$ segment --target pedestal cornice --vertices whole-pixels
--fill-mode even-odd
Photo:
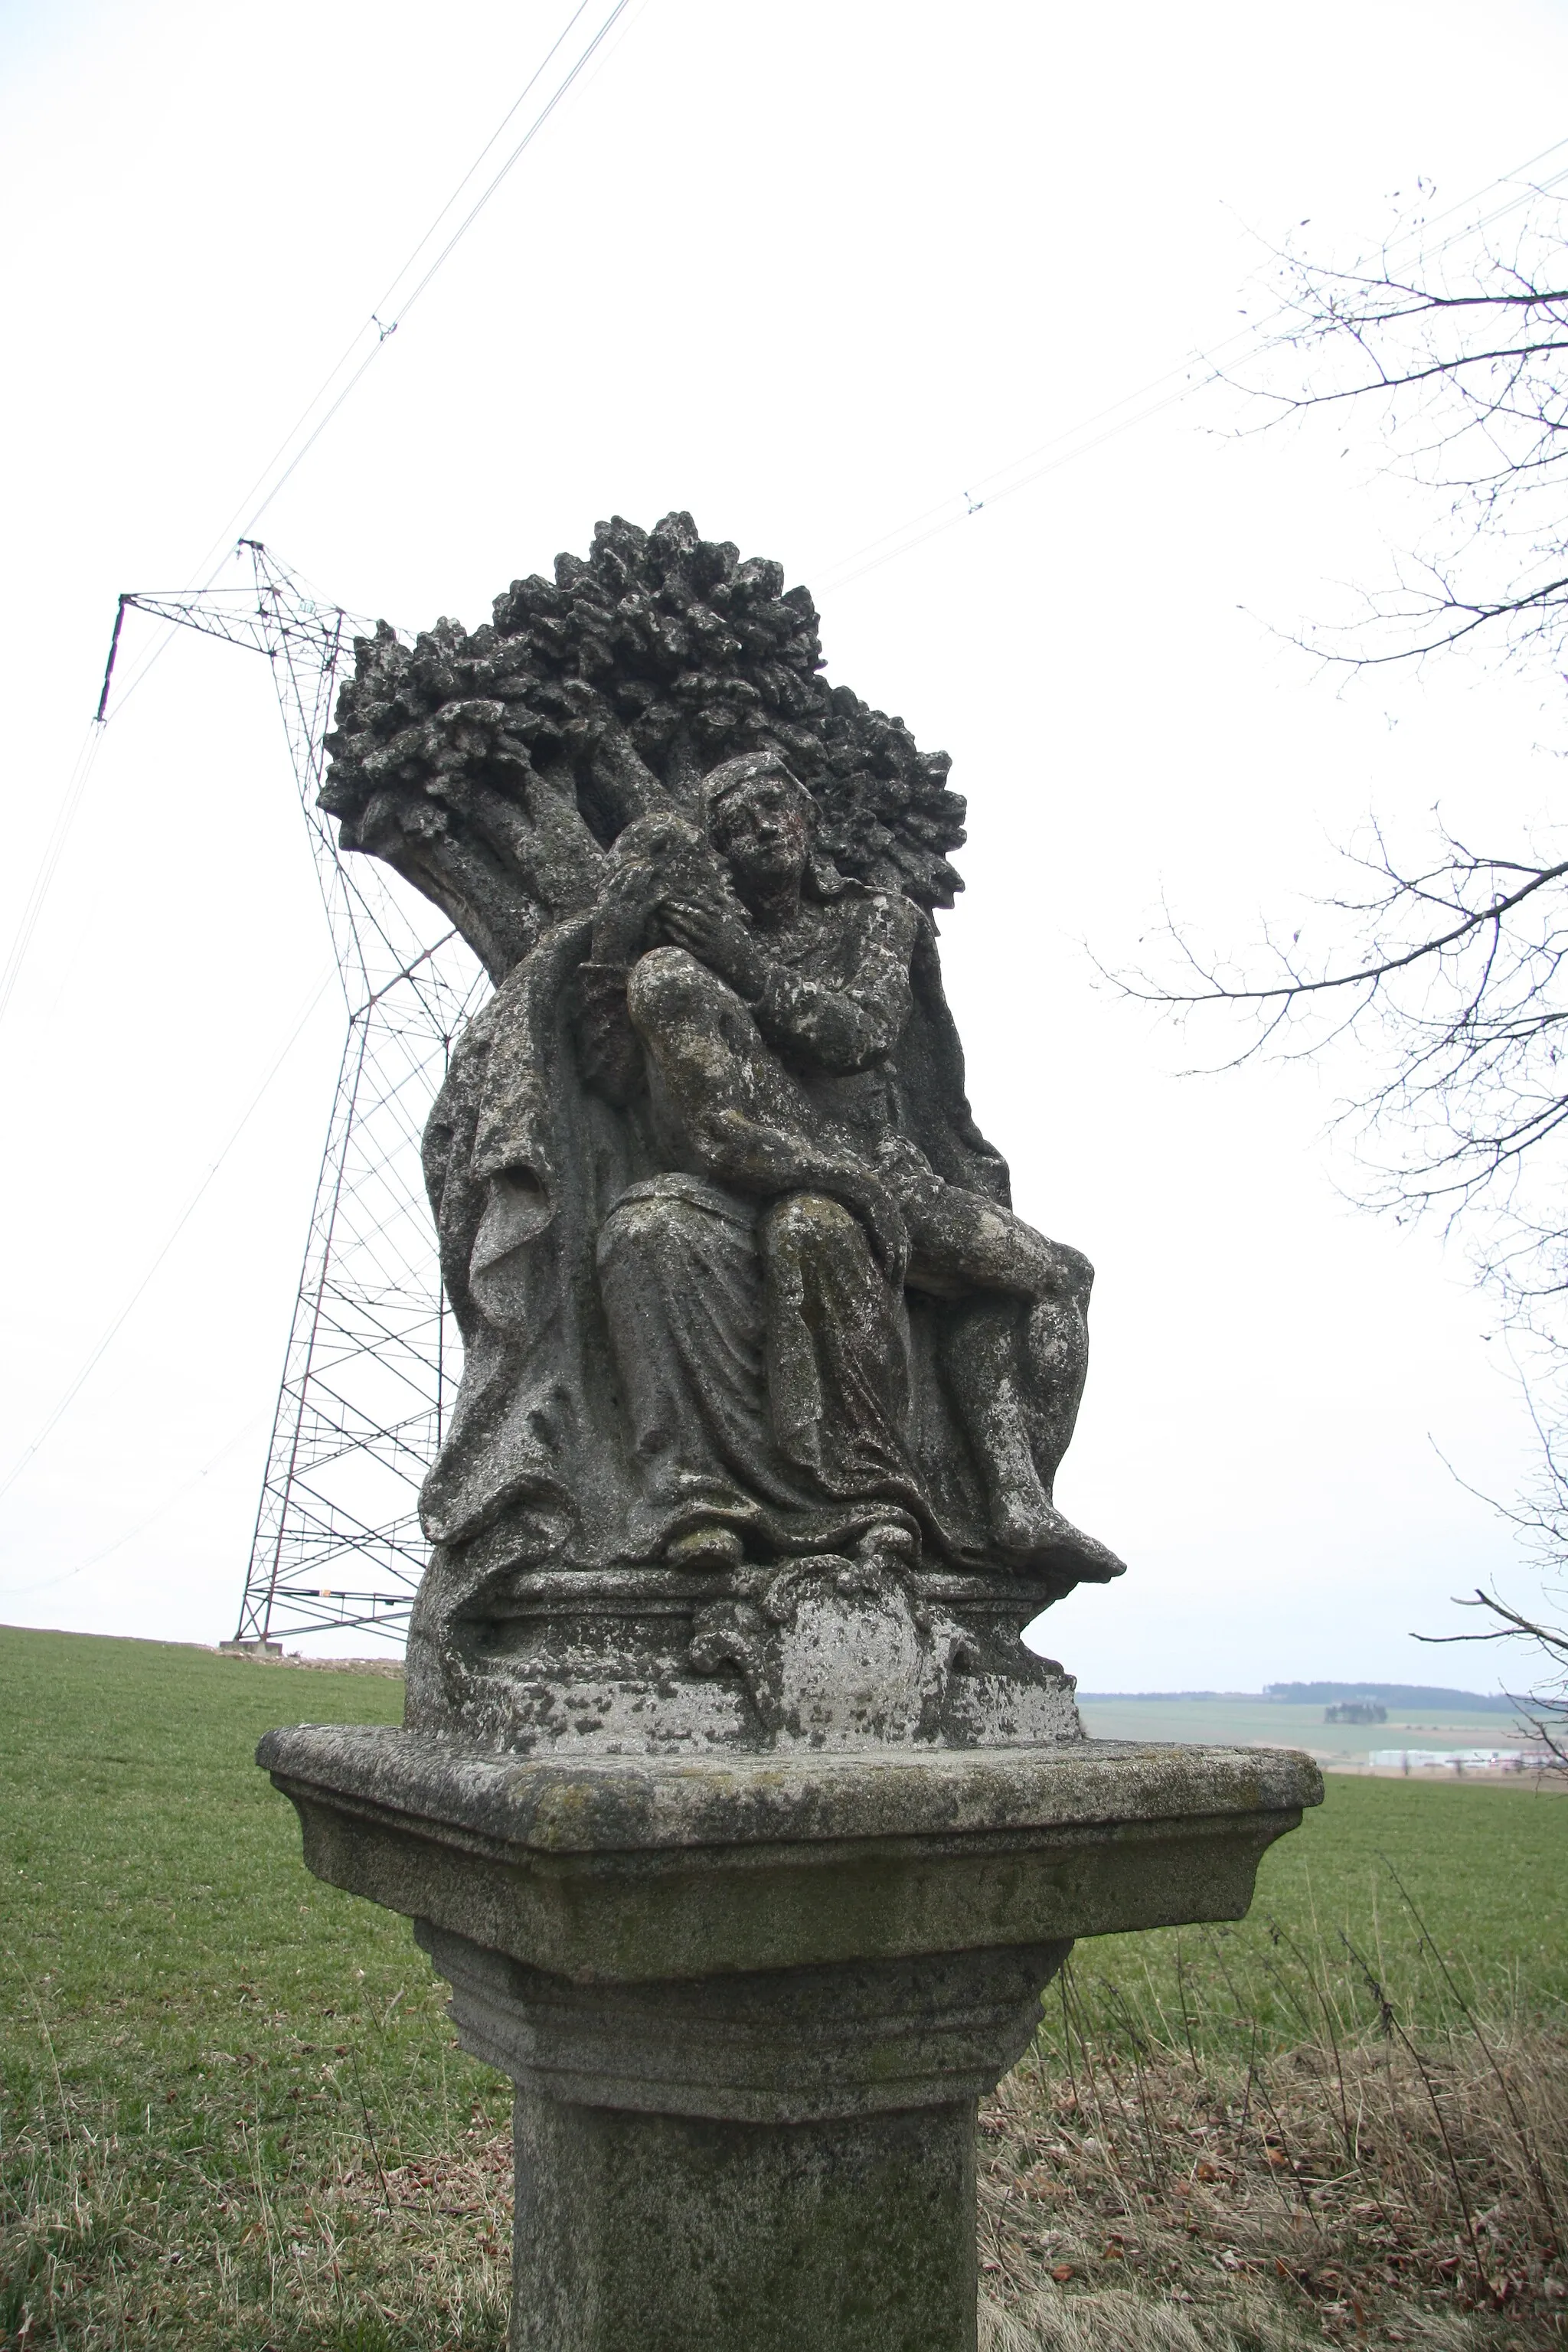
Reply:
[[[268,1734],[257,1756],[300,1813],[308,1864],[321,1877],[529,1966],[580,1981],[626,1982],[1026,1945],[1243,1915],[1262,1853],[1322,1794],[1317,1767],[1292,1751],[1076,1741],[1017,1749],[676,1759],[519,1759],[382,1727],[302,1727]]]

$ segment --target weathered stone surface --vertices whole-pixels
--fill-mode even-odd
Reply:
[[[323,798],[346,847],[384,858],[447,912],[490,969],[497,993],[458,1040],[426,1137],[426,1171],[465,1354],[461,1397],[422,1497],[433,1553],[409,1637],[409,1722],[528,1751],[588,1734],[608,1753],[660,1746],[765,1748],[797,1738],[1007,1741],[1075,1735],[1069,1687],[1038,1674],[1016,1641],[1019,1625],[1080,1581],[1119,1575],[1117,1558],[1056,1510],[1052,1488],[1084,1387],[1090,1266],[1013,1213],[1005,1163],[974,1127],[942,984],[932,909],[952,904],[963,806],[903,725],[826,686],[810,597],[674,514],[649,534],[620,520],[599,527],[590,556],[513,586],[472,635],[447,621],[408,649],[384,629],[342,691]],[[677,1624],[618,1609],[611,1586],[639,1569],[668,1579]]]
[[[1242,1915],[1261,1852],[1321,1795],[1317,1768],[1288,1751],[1155,1748],[1098,1742],[983,1752],[524,1762],[379,1727],[301,1727],[268,1735],[258,1755],[300,1811],[310,1867],[332,1882],[536,1968],[587,1980],[630,1980],[984,1948]]]
[[[453,1988],[452,2014],[465,2046],[535,2092],[574,2104],[760,2124],[794,2124],[971,2100],[987,2092],[1026,2049],[1038,2021],[1039,1994],[1070,1948],[1068,1941],[630,1983],[582,1980],[528,1967],[421,1921],[416,1937]]]
[[[824,1554],[767,1567],[520,1571],[488,1624],[483,1652],[469,1669],[460,1640],[447,1650],[438,1683],[416,1668],[407,1712],[410,1724],[520,1755],[647,1755],[733,1749],[851,1749],[862,1745],[996,1746],[1080,1737],[1071,1677],[1022,1645],[1020,1629],[1055,1596],[1050,1583],[1023,1576],[931,1573],[882,1559]]]
[[[1240,1915],[1261,1854],[1321,1793],[1315,1766],[1285,1751],[1155,1748],[1080,1740],[1008,1749],[875,1748],[688,1757],[516,1756],[382,1727],[301,1727],[268,1735],[258,1755],[300,1811],[309,1864],[322,1877],[405,1913],[452,1990],[451,2011],[463,2044],[518,2084],[514,2351],[685,2352],[971,2352],[974,2342],[973,2105],[1028,2045],[1045,1986],[1078,1936]]]
[[[518,2309],[514,2345],[600,2352],[742,2345],[755,2352],[831,2345],[941,2352],[973,2343],[974,2324],[974,2102],[1024,2051],[1037,2023],[1039,1988],[1059,1967],[1066,1945],[626,1987],[581,1986],[519,1967],[437,1931],[419,1932],[453,1989],[452,2012],[464,2045],[517,2079],[516,2268],[530,2286]]]
[[[574,2105],[519,2091],[514,2126],[519,2193],[514,2231],[514,2273],[530,2283],[513,2315],[512,2352],[974,2352],[976,2294],[974,2102],[772,2127]]]
[[[1310,1760],[1276,1750],[1158,1748],[1084,1739],[1070,1675],[1022,1646],[1022,1628],[1079,1582],[1118,1577],[1122,1564],[1053,1501],[1087,1373],[1089,1265],[1014,1214],[1005,1164],[974,1126],[942,982],[933,909],[952,904],[963,806],[903,726],[825,684],[810,597],[672,515],[651,532],[602,524],[589,559],[514,585],[471,636],[447,621],[407,649],[383,628],[342,695],[323,799],[347,847],[384,857],[447,911],[488,966],[497,992],[455,1045],[426,1137],[426,1174],[465,1357],[460,1399],[421,1497],[432,1553],[410,1627],[405,1728],[300,1727],[269,1734],[258,1756],[298,1808],[312,1870],[416,1921],[466,2045],[517,2082],[516,2352],[973,2352],[973,2104],[1026,2047],[1045,1986],[1078,1937],[1240,1916],[1261,1854],[1322,1792]]]

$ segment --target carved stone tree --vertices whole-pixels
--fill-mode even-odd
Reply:
[[[649,533],[618,520],[599,529],[590,558],[513,584],[474,634],[445,621],[409,650],[384,628],[342,692],[324,796],[346,846],[381,856],[442,907],[487,963],[498,994],[458,1045],[426,1139],[427,1176],[467,1359],[461,1400],[424,1499],[435,1554],[410,1635],[412,1721],[463,1723],[526,1750],[563,1727],[595,1748],[752,1743],[795,1725],[819,1737],[1009,1738],[1056,1734],[1071,1719],[1066,1685],[1016,1640],[1023,1623],[1082,1578],[1109,1579],[1121,1563],[1056,1513],[1050,1490],[1083,1385],[1089,1266],[1012,1216],[1005,1165],[969,1116],[959,1044],[942,996],[932,910],[952,904],[964,804],[903,725],[826,683],[810,597],[676,514]],[[794,1636],[801,1613],[848,1577],[879,1665],[863,1690],[827,1692]],[[603,1693],[566,1718],[560,1661],[594,1646]]]
[[[591,2351],[957,2352],[974,2344],[973,2101],[1026,2046],[1044,1985],[1077,1935],[1240,1913],[1261,1851],[1317,1794],[1308,1760],[1258,1752],[1121,1749],[1084,1740],[1068,1677],[1018,1638],[1041,1608],[1121,1564],[1053,1504],[1086,1373],[1089,1265],[1013,1214],[1005,1162],[974,1128],[940,972],[933,910],[952,904],[964,806],[903,725],[826,683],[810,597],[675,514],[652,530],[601,525],[589,559],[514,584],[472,635],[445,621],[408,650],[383,628],[342,693],[324,799],[348,847],[382,857],[443,908],[488,964],[496,993],[458,1043],[426,1137],[426,1178],[466,1358],[458,1406],[422,1498],[432,1553],[410,1627],[405,1727],[274,1732],[259,1753],[300,1810],[314,1870],[405,1913],[445,1976],[464,2043],[517,2078],[518,2188],[513,2346]]]

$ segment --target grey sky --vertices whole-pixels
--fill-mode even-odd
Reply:
[[[952,752],[972,828],[943,949],[980,1121],[1010,1155],[1023,1212],[1096,1260],[1095,1362],[1062,1500],[1132,1562],[1120,1587],[1079,1594],[1051,1619],[1051,1646],[1093,1687],[1253,1685],[1278,1676],[1435,1674],[1406,1632],[1445,1623],[1447,1594],[1514,1563],[1508,1539],[1442,1466],[1505,1491],[1527,1451],[1521,1412],[1458,1256],[1347,1209],[1321,1133],[1332,1089],[1311,1073],[1179,1081],[1184,1047],[1099,988],[1085,953],[1132,958],[1162,895],[1223,941],[1333,878],[1331,847],[1373,803],[1411,837],[1434,803],[1498,837],[1550,802],[1559,717],[1520,682],[1470,672],[1335,692],[1273,635],[1380,563],[1406,511],[1342,438],[1231,438],[1214,402],[1173,406],[870,571],[846,558],[1235,331],[1258,244],[1309,215],[1324,243],[1380,232],[1420,173],[1451,203],[1567,133],[1568,25],[1559,8],[1334,0],[1313,11],[990,5],[636,0],[593,66],[265,519],[265,536],[325,593],[409,625],[482,615],[498,587],[587,540],[597,516],[690,507],[705,531],[779,559],[819,596],[831,674]],[[5,238],[8,853],[0,879],[0,951],[8,947],[92,706],[118,590],[179,586],[570,13],[566,3],[214,5],[59,4],[3,12]],[[325,936],[263,665],[195,640],[174,643],[110,728],[5,1024],[7,1344],[0,1368],[1,1476],[133,1291],[308,1006],[325,968]],[[339,1040],[330,990],[81,1398],[0,1503],[0,1618],[212,1640],[231,1625]]]

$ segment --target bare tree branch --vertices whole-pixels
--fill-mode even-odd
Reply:
[[[1433,1646],[1496,1642],[1524,1643],[1546,1658],[1555,1687],[1537,1688],[1529,1697],[1518,1701],[1521,1715],[1552,1759],[1551,1769],[1568,1773],[1568,1630],[1523,1616],[1495,1597],[1478,1590],[1471,1600],[1456,1600],[1455,1606],[1485,1609],[1505,1622],[1490,1631],[1447,1635],[1415,1634],[1414,1638]]]
[[[1185,1021],[1225,1006],[1243,1021],[1243,1042],[1218,1063],[1355,1056],[1335,1124],[1353,1145],[1368,1206],[1460,1229],[1508,1326],[1544,1343],[1543,1370],[1525,1384],[1542,1449],[1538,1482],[1504,1513],[1545,1578],[1562,1577],[1568,1557],[1568,856],[1559,839],[1479,852],[1439,824],[1425,859],[1396,856],[1377,819],[1347,854],[1360,885],[1310,909],[1286,938],[1273,928],[1239,961],[1205,950],[1166,913],[1164,969],[1107,974],[1127,996]],[[1549,670],[1560,688],[1568,658],[1568,198],[1535,191],[1510,250],[1462,233],[1408,264],[1409,233],[1345,265],[1279,250],[1265,275],[1271,331],[1247,380],[1226,379],[1250,403],[1248,431],[1358,418],[1375,429],[1380,468],[1426,493],[1420,543],[1394,560],[1389,578],[1362,589],[1360,611],[1315,625],[1295,640],[1323,662],[1364,671],[1474,648]],[[1548,1750],[1568,1769],[1568,1630],[1478,1591],[1470,1602],[1499,1619],[1488,1632],[1420,1639],[1525,1643],[1539,1663],[1531,1717]]]
[[[1359,615],[1318,625],[1304,640],[1320,658],[1361,669],[1421,659],[1478,639],[1556,664],[1568,631],[1568,294],[1562,274],[1568,215],[1563,196],[1538,191],[1506,251],[1479,232],[1446,239],[1426,257],[1395,266],[1419,226],[1406,222],[1369,261],[1325,262],[1286,247],[1272,254],[1259,286],[1275,325],[1245,376],[1226,376],[1264,428],[1363,414],[1378,433],[1383,469],[1434,493],[1424,541],[1384,585],[1370,588]]]

